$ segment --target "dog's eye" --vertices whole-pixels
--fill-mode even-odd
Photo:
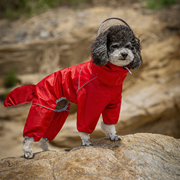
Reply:
[[[118,48],[118,45],[112,45],[111,47],[115,49]]]
[[[131,50],[134,50],[134,47],[130,45],[126,45],[125,47]]]

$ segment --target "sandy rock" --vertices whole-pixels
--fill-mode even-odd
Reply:
[[[46,31],[41,31],[39,35],[40,38],[42,39],[46,39],[52,35],[48,32]]]
[[[98,27],[103,20],[110,17],[120,17],[128,22],[138,36],[141,35],[143,43],[151,43],[155,41],[153,36],[155,33],[159,33],[162,27],[161,23],[155,19],[152,20],[151,17],[143,15],[136,10],[125,7],[121,7],[112,10],[110,7],[97,7],[93,8],[89,8],[80,12],[67,8],[62,8],[55,10],[49,11],[38,16],[32,17],[25,22],[27,23],[22,23],[22,21],[16,21],[11,24],[11,28],[5,28],[2,30],[3,38],[9,38],[9,34],[21,34],[20,30],[28,30],[28,32],[22,41],[14,43],[13,39],[18,37],[11,37],[12,41],[13,41],[11,45],[1,41],[4,40],[0,38],[0,54],[1,60],[0,64],[2,68],[0,74],[3,76],[9,72],[12,67],[16,70],[17,74],[43,73],[50,74],[58,68],[64,68],[82,62],[88,58],[90,58],[89,48],[93,40],[95,39]],[[147,34],[151,30],[153,35]],[[54,35],[50,36],[50,31]],[[131,17],[139,17],[133,19]],[[57,23],[52,23],[52,21]],[[47,38],[45,39],[40,38]]]
[[[105,179],[164,179],[172,180],[180,178],[179,170],[180,172],[180,141],[171,137],[154,134],[145,134],[138,134],[123,136],[121,142],[112,142],[106,138],[99,139],[93,141],[94,147],[82,147],[82,146],[75,148],[68,152],[63,150],[57,151],[52,151],[36,153],[34,159],[27,160],[22,157],[10,158],[5,158],[0,161],[0,177],[3,179],[43,179],[68,179],[72,180],[81,179],[85,180],[96,179],[102,180]]]
[[[6,108],[2,106],[4,105],[1,103],[0,102],[0,106],[2,110],[0,117],[1,120],[9,121],[18,122],[22,122],[24,123],[27,117],[28,113],[30,109],[30,104],[15,106],[17,107],[10,107]]]

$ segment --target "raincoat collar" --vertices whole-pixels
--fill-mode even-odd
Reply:
[[[109,62],[109,63],[101,67],[100,67],[97,65],[93,63],[92,64],[92,69],[94,73],[95,73],[99,80],[107,85],[112,86],[118,86],[122,84],[128,73],[128,70],[127,70],[122,67],[117,66]],[[92,63],[92,60],[91,61]]]

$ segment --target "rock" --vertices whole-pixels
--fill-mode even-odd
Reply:
[[[40,38],[42,39],[46,39],[52,35],[48,32],[46,31],[41,31],[39,35]]]
[[[17,42],[20,42],[24,40],[28,34],[27,30],[23,29],[20,29],[19,32],[16,33],[16,38]]]
[[[17,41],[16,40],[14,37],[10,36],[8,37],[4,37],[1,39],[2,43],[5,43],[9,45],[13,44]]]
[[[170,7],[165,8],[160,11],[159,14],[159,18],[163,21],[167,23],[167,28],[171,29],[175,31],[178,31],[180,34],[180,17],[176,15],[180,12],[180,3],[176,3],[178,4],[175,4]]]
[[[22,179],[20,180],[27,179],[60,179],[64,180],[89,179],[87,180],[96,179],[136,179],[165,179],[172,180],[180,178],[180,140],[167,136],[155,134],[146,134],[141,133],[138,134],[123,136],[121,141],[117,142],[112,142],[106,138],[98,139],[91,142],[95,145],[94,146],[88,147],[77,147],[68,152],[63,150],[42,152],[36,153],[34,159],[27,160],[22,157],[8,158],[2,159],[0,162],[0,169],[1,167],[0,175],[1,179]]]
[[[163,27],[159,21],[143,15],[138,11],[131,9],[119,7],[116,10],[108,7],[96,7],[84,10],[80,12],[76,12],[69,8],[60,8],[56,10],[49,11],[38,16],[31,17],[24,22],[20,19],[10,24],[12,25],[3,29],[3,38],[0,37],[0,44],[4,45],[0,49],[1,62],[0,63],[1,67],[0,75],[3,76],[8,73],[11,68],[14,68],[19,75],[25,74],[44,73],[48,74],[58,69],[67,67],[84,61],[91,58],[89,48],[93,40],[95,39],[98,27],[102,21],[107,18],[116,16],[125,19],[130,24],[137,35],[141,35],[143,38],[143,43],[146,42],[151,43],[155,40],[153,35],[152,39],[147,32],[152,31],[152,34],[159,33],[159,26]],[[17,35],[23,40],[13,45],[8,44],[18,37],[10,37],[11,34]],[[10,38],[7,43],[1,40]],[[52,19],[55,19],[56,23],[52,25]],[[132,19],[132,17],[137,17],[139,18]],[[53,65],[54,61],[58,62]],[[140,21],[142,22],[139,26]],[[28,30],[28,32],[24,31]]]

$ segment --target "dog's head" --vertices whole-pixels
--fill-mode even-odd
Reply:
[[[99,35],[93,43],[91,48],[92,58],[93,56],[93,61],[96,65],[103,66],[110,62],[115,65],[120,66],[126,66],[128,65],[131,69],[135,69],[139,68],[142,63],[142,60],[140,52],[141,48],[139,39],[135,37],[134,33],[132,31],[129,27],[122,25],[114,25],[116,26],[112,26],[104,32]]]

